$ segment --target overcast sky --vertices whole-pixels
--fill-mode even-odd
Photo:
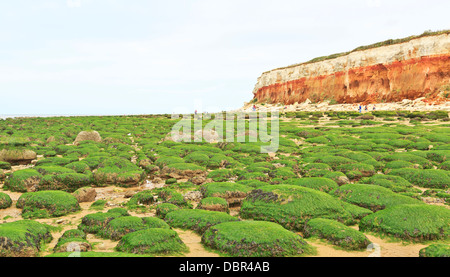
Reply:
[[[183,111],[191,112],[195,109],[211,112],[238,108],[251,99],[253,87],[263,71],[309,60],[315,57],[351,50],[357,47],[388,39],[420,34],[426,30],[450,29],[449,19],[450,1],[380,0],[330,1],[266,0],[167,0],[163,1],[135,0],[0,0],[0,114],[44,115],[53,114],[135,114],[168,113]]]

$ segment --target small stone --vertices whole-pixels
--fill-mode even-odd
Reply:
[[[191,191],[183,195],[184,199],[187,200],[196,201],[200,201],[203,197],[202,193],[199,191]]]

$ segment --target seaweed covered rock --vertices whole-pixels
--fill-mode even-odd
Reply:
[[[175,163],[167,164],[166,166],[162,167],[161,174],[162,176],[166,176],[167,178],[184,179],[191,179],[195,177],[197,178],[201,177],[206,178],[207,172],[205,168],[199,165],[192,163],[187,163],[181,162],[183,163]]]
[[[237,183],[225,182],[214,182],[207,184],[203,185],[200,190],[204,197],[219,197],[225,199],[230,207],[236,206],[240,206],[242,201],[254,188],[241,184]]]
[[[90,243],[86,239],[86,234],[82,231],[77,229],[73,229],[65,232],[59,239],[56,245],[53,250],[55,253],[60,252],[86,252],[91,251],[92,247]]]
[[[337,167],[337,170],[347,174],[348,177],[348,174],[346,173],[353,171],[357,171],[361,173],[361,175],[365,177],[372,176],[376,171],[374,167],[374,166],[368,164],[362,163],[351,163],[349,164],[344,164],[340,166]]]
[[[144,190],[133,195],[127,203],[127,205],[130,209],[131,208],[138,206],[146,205],[150,205],[154,203],[156,199],[155,196],[156,196],[154,191],[149,190]]]
[[[11,191],[18,192],[25,192],[29,191],[32,192],[36,191],[38,186],[40,182],[43,177],[43,175],[34,169],[22,169],[24,170],[19,170],[13,173],[5,179],[4,189],[7,189]]]
[[[11,207],[12,203],[12,201],[9,195],[5,193],[1,192],[0,193],[0,209],[5,209]]]
[[[157,197],[158,202],[168,203],[173,204],[181,208],[192,208],[192,204],[189,203],[182,194],[172,189],[166,188],[164,188],[158,192]]]
[[[200,209],[212,211],[216,211],[229,213],[228,203],[225,199],[218,197],[209,197],[202,199],[196,209]]]
[[[108,201],[104,199],[100,199],[94,202],[90,205],[89,210],[97,210],[99,211],[104,209]],[[80,201],[77,197],[77,199],[79,202],[80,204]]]
[[[433,166],[432,162],[423,157],[410,153],[393,153],[395,154],[388,155],[383,158],[383,160],[387,162],[396,161],[405,161],[409,162],[413,164],[418,164],[424,168],[428,169],[433,167],[431,166]]]
[[[389,189],[395,192],[405,192],[409,190],[413,186],[409,181],[399,176],[378,174],[364,180],[365,183],[370,184],[381,186]]]
[[[254,189],[257,188],[269,185],[269,183],[257,180],[243,180],[236,182],[239,184],[245,185]]]
[[[157,228],[170,229],[170,226],[163,220],[159,218],[155,217],[142,217],[143,222],[147,229],[148,228]]]
[[[223,212],[212,211],[208,211],[199,209],[191,210],[193,209],[180,209],[182,210],[172,211],[166,215],[165,220],[171,227],[186,229],[190,229],[195,231],[200,234],[204,233],[209,227],[223,222],[235,221],[239,221],[239,219],[228,214]]]
[[[422,187],[431,188],[445,189],[450,187],[450,176],[446,171],[437,169],[424,169],[426,170],[421,170],[419,171],[412,177],[413,179],[412,183]]]
[[[103,231],[109,222],[117,218],[130,215],[124,210],[120,210],[112,209],[105,213],[100,212],[86,215],[82,219],[78,229],[86,233],[96,234]]]
[[[42,159],[38,160],[35,165],[39,167],[47,167],[45,166],[51,167],[55,166],[64,167],[69,164],[75,162],[77,162],[79,159],[76,157],[48,157],[50,158]],[[65,172],[74,172],[73,169],[69,168],[66,169],[70,169],[70,171],[68,170]]]
[[[428,169],[420,170],[422,169],[404,168],[399,169],[395,169],[390,172],[389,171],[389,175],[393,175],[402,177],[407,180],[411,183],[421,187],[432,188],[444,189],[450,186],[450,177],[445,170],[433,169]]]
[[[306,187],[325,192],[328,192],[335,189],[339,187],[337,183],[334,181],[328,178],[318,177],[305,177],[307,178],[302,178],[292,179],[286,182],[289,184]]]
[[[81,209],[77,200],[75,197],[68,193],[60,191],[40,191],[38,192],[31,192],[26,194],[26,196],[22,195],[25,198],[21,204],[23,208],[22,215],[23,218],[37,218],[58,217],[74,212],[78,211]],[[20,201],[19,197],[18,204]]]
[[[353,250],[366,249],[369,244],[371,243],[364,234],[359,231],[345,225],[339,222],[332,220],[321,218],[315,218],[310,220],[306,223],[304,228],[303,233],[306,238],[315,236],[321,238],[323,238],[329,241],[333,244],[341,247],[346,249]]]
[[[44,175],[50,176],[54,176],[62,174],[75,174],[75,171],[71,169],[67,168],[63,166],[58,165],[44,164],[45,165],[36,166],[35,169],[40,173]]]
[[[298,256],[312,253],[313,248],[304,241],[301,236],[285,229],[276,223],[260,221],[240,221],[236,222],[227,222],[218,224],[211,227],[202,235],[202,243],[209,247],[220,251],[234,257],[277,257]]]
[[[180,254],[188,252],[188,248],[179,237],[176,231],[169,229],[155,228],[151,228],[130,233],[122,237],[117,246],[116,245],[116,250],[120,252],[126,252],[136,254],[152,254],[159,255]]]
[[[34,151],[25,149],[4,149],[0,151],[0,161],[6,162],[12,165],[26,165],[31,163],[31,162],[37,158],[37,155]]]
[[[82,161],[76,161],[78,162],[73,162],[64,166],[67,168],[73,170],[77,173],[86,173],[91,170],[90,169],[89,165],[86,162]]]
[[[94,179],[97,184],[101,186],[108,184],[112,184],[124,187],[130,187],[136,185],[142,181],[146,177],[145,171],[140,168],[136,165],[130,161],[124,158],[118,157],[112,157],[103,161],[98,165],[98,169],[94,173]]]
[[[179,207],[173,204],[167,203],[160,203],[162,204],[158,204],[156,208],[156,216],[163,219],[169,213],[180,209]]]
[[[93,184],[93,179],[91,175],[84,174],[78,173],[62,173],[64,174],[51,175],[47,175],[43,177],[41,181],[37,187],[37,190],[59,190],[69,192],[74,192],[79,189],[83,187],[89,186]]]
[[[0,224],[0,257],[37,257],[43,243],[48,243],[52,240],[52,236],[47,226],[38,222],[30,220],[22,220],[8,223]]]
[[[359,184],[348,184],[342,186],[335,190],[330,193],[336,196],[340,199],[353,204],[375,211],[381,210],[386,208],[398,205],[407,204],[423,204],[423,202],[419,200],[406,196],[397,194],[386,188],[375,185]]]
[[[322,177],[330,179],[336,182],[339,186],[350,183],[350,179],[343,173],[338,171],[334,172],[329,172],[322,176]]]
[[[371,212],[339,200],[326,193],[305,187],[290,185],[274,185],[260,188],[251,192],[243,201],[240,213],[241,218],[275,222],[281,225],[287,229],[301,231],[307,220],[318,217],[336,220],[345,224],[351,224],[363,216]]]
[[[328,164],[320,163],[310,163],[302,166],[301,171],[302,174],[309,177],[314,177],[318,174],[321,174],[322,176],[327,173],[332,171],[332,169]]]
[[[297,174],[294,173],[292,169],[284,167],[279,167],[281,168],[277,168],[269,172],[269,176],[272,178],[278,178],[284,180],[291,178],[295,178],[298,177]]]
[[[1,161],[0,162],[0,170],[10,170],[11,168],[11,164],[7,162]]]
[[[234,177],[235,177],[232,170],[226,169],[217,169],[208,173],[207,177],[212,179],[215,182],[224,182],[229,180]]]
[[[446,239],[450,237],[450,210],[444,207],[428,205],[398,205],[372,214],[365,217],[359,222],[359,229],[364,232],[367,231],[372,231],[408,240],[417,241],[421,241],[442,239]]]
[[[129,233],[144,229],[146,228],[146,226],[141,218],[133,216],[122,216],[124,217],[119,217],[109,221],[106,225],[99,233],[102,237],[111,239],[112,240],[119,240],[125,235]]]
[[[421,257],[450,257],[450,245],[446,244],[433,244],[429,246],[420,250],[419,255]]]
[[[169,225],[161,219],[152,217],[143,217],[143,218],[132,216],[123,216],[114,219],[107,223],[106,225],[98,234],[103,237],[113,240],[119,240],[125,235],[129,233],[145,229],[153,228],[157,228],[170,229]]]

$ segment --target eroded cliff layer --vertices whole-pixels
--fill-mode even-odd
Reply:
[[[351,52],[350,54],[336,58],[313,63],[308,63],[277,69],[263,73],[256,84],[254,91],[254,99],[258,102],[265,102],[291,104],[304,102],[308,99],[314,102],[329,101],[340,103],[365,103],[396,102],[405,99],[413,100],[420,97],[426,97],[429,101],[438,102],[450,100],[450,34],[443,34],[414,39],[407,42],[360,51]]]

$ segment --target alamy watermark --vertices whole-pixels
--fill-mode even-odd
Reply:
[[[372,252],[368,257],[381,257],[381,249],[380,245],[379,245],[375,243],[370,243],[365,251]]]
[[[71,243],[70,242],[66,248],[66,252],[72,253],[67,257],[81,257],[81,248],[79,244],[80,243],[72,242]]]
[[[172,119],[180,119],[173,127],[171,133],[171,139],[176,142],[201,142],[204,140],[211,143],[230,142],[246,142],[261,143],[261,153],[273,153],[278,151],[279,143],[279,113],[275,111],[268,115],[267,112],[251,112],[247,113],[241,112],[227,112],[210,114],[204,113],[196,114],[172,114]],[[203,121],[207,121],[206,125]]]

